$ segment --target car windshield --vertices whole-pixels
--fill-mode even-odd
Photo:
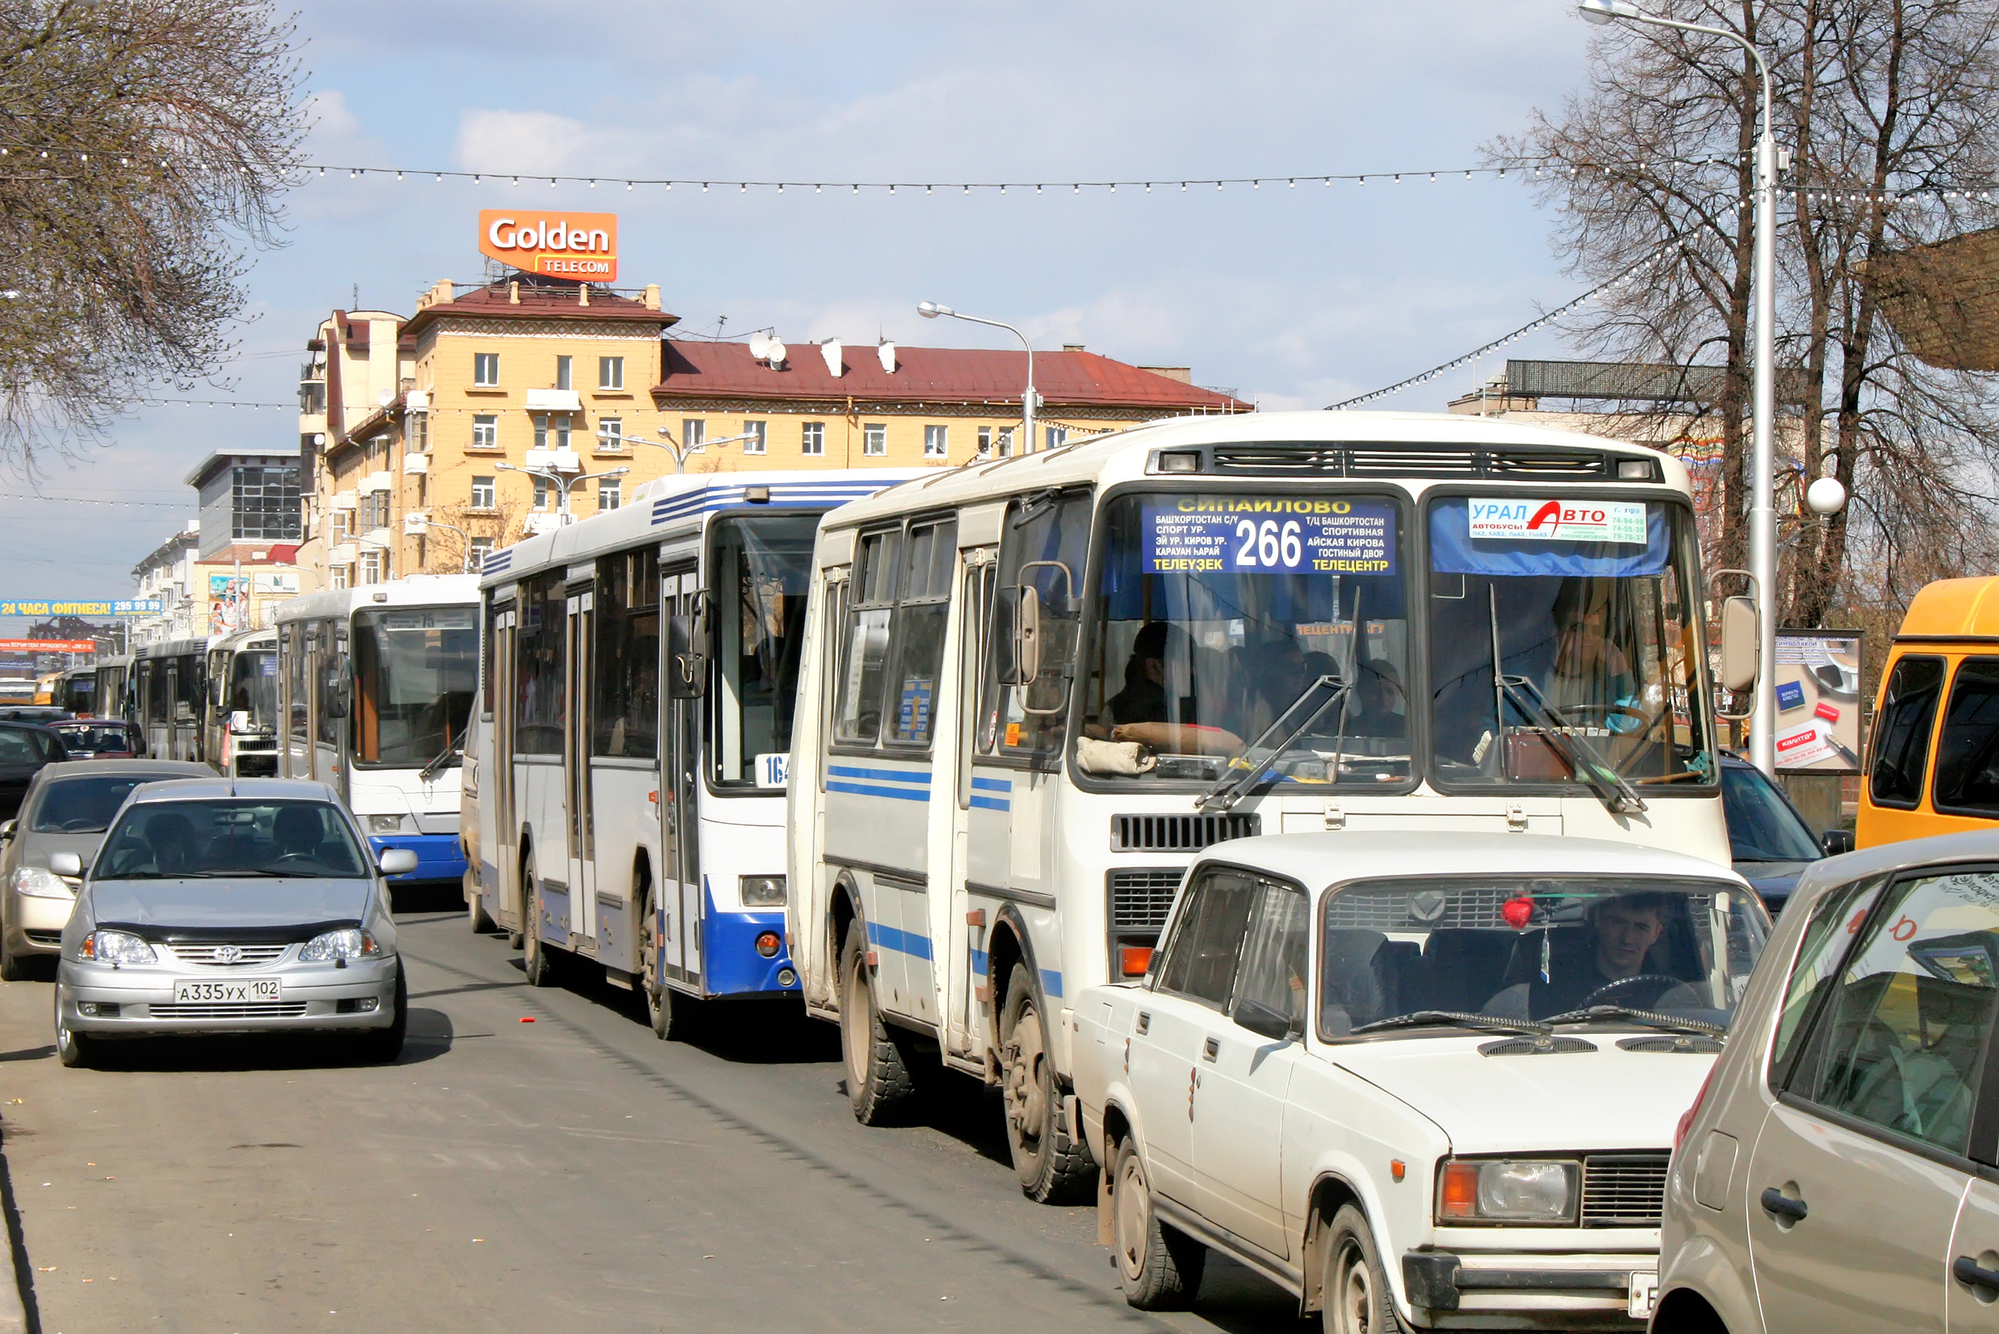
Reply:
[[[99,752],[110,751],[129,751],[131,743],[125,727],[109,724],[61,725],[55,729],[62,738],[66,748],[73,753],[79,751]]]
[[[136,772],[62,779],[46,783],[28,821],[28,829],[38,833],[78,833],[103,832],[130,792],[141,784],[170,776],[164,774]]]
[[[346,822],[330,802],[228,799],[146,802],[128,809],[106,840],[91,872],[94,879],[149,879],[266,876],[293,878],[361,878],[370,874]]]
[[[1758,769],[1730,764],[1722,769],[1723,799],[1733,861],[1775,862],[1816,860],[1824,855],[1811,833],[1774,785]]]
[[[1600,1006],[1642,1012],[1698,1030],[1726,1024],[1766,939],[1769,921],[1754,893],[1714,881],[1577,877],[1470,877],[1362,881],[1327,893],[1324,904],[1319,1030],[1330,1041],[1373,1025],[1450,1030],[1452,1015],[1527,1022]]]

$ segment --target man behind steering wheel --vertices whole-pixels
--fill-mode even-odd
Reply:
[[[1665,993],[1683,984],[1680,979],[1649,969],[1650,951],[1665,936],[1672,895],[1641,893],[1604,898],[1584,911],[1587,949],[1578,957],[1552,959],[1547,982],[1538,977],[1503,989],[1482,1010],[1487,1015],[1510,1018],[1541,1018],[1599,1004],[1641,1009],[1652,1008]]]

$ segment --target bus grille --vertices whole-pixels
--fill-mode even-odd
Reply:
[[[1581,1220],[1584,1227],[1660,1227],[1668,1172],[1669,1154],[1594,1155],[1584,1158],[1581,1198]]]
[[[1164,926],[1184,873],[1179,867],[1111,871],[1108,877],[1110,926],[1114,932],[1139,932],[1156,933]]]
[[[1381,442],[1346,445],[1271,442],[1212,446],[1205,471],[1244,475],[1354,477],[1474,477],[1539,481],[1580,481],[1613,480],[1616,476],[1611,456],[1594,451],[1547,448],[1492,449],[1443,445],[1403,445]]]
[[[1260,816],[1253,814],[1211,815],[1210,814],[1172,814],[1119,815],[1113,817],[1111,843],[1113,851],[1152,851],[1197,852],[1217,843],[1237,838],[1254,836],[1260,832]]]

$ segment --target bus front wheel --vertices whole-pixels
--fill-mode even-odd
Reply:
[[[872,981],[861,942],[865,927],[857,920],[851,926],[841,954],[840,1021],[847,1087],[855,1116],[864,1125],[887,1125],[907,1111],[917,1092],[911,1045],[885,1023],[875,1002]]]
[[[1096,1173],[1079,1137],[1063,1133],[1058,1124],[1059,1097],[1045,1022],[1026,966],[1015,963],[1010,975],[1001,1031],[1001,1084],[1011,1154],[1023,1192],[1038,1203],[1067,1203],[1087,1198]]]
[[[660,943],[658,938],[659,906],[655,890],[648,884],[643,901],[643,918],[639,933],[642,961],[643,992],[651,1025],[656,1035],[662,1040],[685,1041],[689,1038],[696,1012],[696,1001],[690,996],[675,994],[664,982],[660,959]]]

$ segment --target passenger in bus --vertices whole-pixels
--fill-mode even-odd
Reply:
[[[1108,700],[1097,722],[1086,728],[1086,735],[1121,742],[1135,742],[1151,750],[1183,754],[1235,755],[1245,748],[1235,731],[1198,722],[1205,712],[1194,688],[1192,662],[1195,646],[1187,630],[1163,621],[1151,621],[1139,629],[1124,671],[1124,688]]]
[[[1345,734],[1361,737],[1399,738],[1407,735],[1407,717],[1396,705],[1404,699],[1398,672],[1391,661],[1380,658],[1363,660],[1359,665],[1344,728]]]
[[[1258,738],[1299,698],[1313,679],[1308,673],[1306,657],[1297,640],[1285,635],[1275,635],[1246,643],[1236,651],[1237,676],[1245,685],[1234,728],[1246,738]],[[1302,714],[1290,718],[1293,726],[1305,720]]]
[[[1663,1002],[1681,1008],[1693,1001],[1688,989],[1652,953],[1668,933],[1669,915],[1680,896],[1641,893],[1615,896],[1599,900],[1584,913],[1583,929],[1552,927],[1541,957],[1547,969],[1546,980],[1539,974],[1500,990],[1482,1009],[1483,1014],[1504,1018],[1539,1019],[1597,1003],[1642,1009],[1659,1008]]]

